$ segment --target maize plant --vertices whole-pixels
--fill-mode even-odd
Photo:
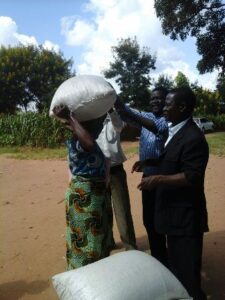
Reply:
[[[42,147],[46,147],[50,148],[57,147],[63,144],[66,139],[70,137],[70,134],[68,130],[62,127],[62,125],[56,120],[50,118],[47,113],[38,114],[40,113],[28,112],[30,113],[20,113],[16,115],[6,115],[0,116],[0,146],[19,146]]]

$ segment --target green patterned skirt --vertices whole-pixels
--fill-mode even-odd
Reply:
[[[65,203],[66,201],[66,244],[67,250],[66,254],[67,262],[67,270],[75,269],[93,262],[105,257],[109,255],[109,241],[112,228],[111,229],[110,221],[112,212],[110,199],[103,180],[98,178],[86,178],[78,176],[74,176],[69,187],[66,192]]]

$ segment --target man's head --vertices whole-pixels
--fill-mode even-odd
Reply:
[[[107,115],[106,114],[96,119],[94,119],[87,121],[81,122],[81,125],[96,139],[101,132],[103,128],[103,124],[105,119]]]
[[[150,109],[154,114],[158,116],[162,114],[164,105],[165,103],[166,96],[168,92],[166,88],[162,87],[158,87],[158,88],[153,89],[151,95],[151,99],[149,105],[150,103]]]
[[[166,119],[174,125],[178,124],[192,115],[194,108],[196,104],[196,99],[195,95],[192,90],[188,87],[180,87],[182,88],[177,88],[170,91],[166,97],[165,105],[163,111],[166,118]]]

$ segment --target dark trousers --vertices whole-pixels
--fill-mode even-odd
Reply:
[[[166,243],[166,236],[158,233],[156,232],[154,224],[155,212],[155,190],[150,191],[146,190],[143,190],[142,193],[143,215],[143,222],[147,232],[149,243],[151,254],[154,257],[166,266],[168,266],[167,250]]]
[[[206,300],[207,298],[201,288],[201,269],[202,255],[203,235],[198,236],[167,236],[169,267],[173,273],[185,287],[191,297],[193,297],[193,300]]]

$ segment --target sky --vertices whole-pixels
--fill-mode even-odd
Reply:
[[[44,48],[51,49],[55,51],[61,51],[66,59],[72,58],[74,63],[74,68],[77,74],[91,74],[103,76],[103,70],[107,69],[110,61],[113,61],[112,52],[112,46],[116,46],[121,38],[132,38],[136,36],[138,42],[141,47],[148,47],[151,54],[156,56],[156,70],[150,71],[150,76],[156,80],[158,76],[164,74],[174,79],[179,70],[186,75],[191,83],[197,80],[199,84],[208,89],[215,90],[217,74],[216,72],[200,75],[196,67],[197,63],[200,58],[198,54],[194,38],[189,38],[183,42],[171,40],[168,36],[163,35],[160,21],[156,16],[154,8],[154,0],[34,0],[0,0],[0,45],[9,46],[14,46],[20,43],[24,45],[34,44],[35,45],[43,45]],[[111,81],[114,85],[116,89],[115,82]]]

